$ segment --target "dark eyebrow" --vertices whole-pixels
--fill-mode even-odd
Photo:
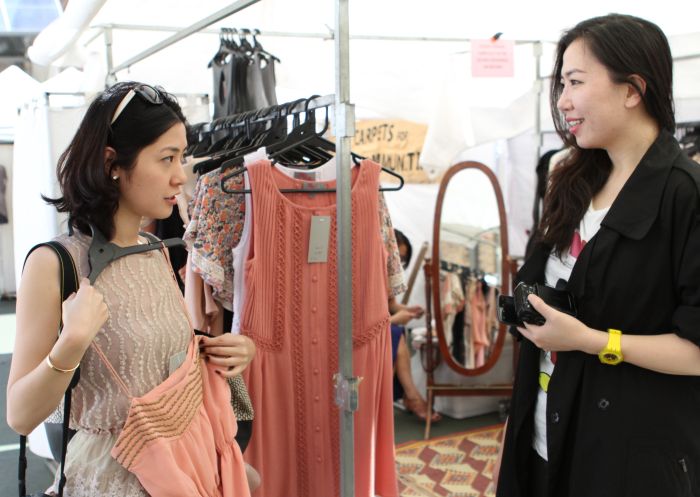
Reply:
[[[569,77],[573,74],[578,72],[581,73],[585,73],[585,71],[578,69],[572,69],[568,71],[566,71],[563,75],[563,77]]]
[[[180,152],[180,148],[173,146],[167,146],[160,150],[160,153],[167,151],[172,151],[170,152],[176,153]]]

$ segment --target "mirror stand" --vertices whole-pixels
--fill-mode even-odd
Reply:
[[[428,413],[432,413],[435,396],[487,396],[508,397],[512,396],[512,383],[502,384],[474,385],[459,385],[436,382],[434,374],[435,370],[441,361],[441,354],[439,345],[434,342],[438,339],[434,334],[432,324],[432,285],[433,265],[431,259],[426,259],[423,267],[425,276],[426,307],[425,312],[427,329],[426,334],[426,342],[420,346],[421,362],[426,375],[426,396],[428,408]],[[428,415],[425,422],[424,439],[430,439],[432,416]],[[516,361],[517,355],[513,356]],[[515,340],[513,340],[515,348]]]
[[[457,163],[447,170],[440,183],[434,216],[432,254],[424,265],[426,298],[427,341],[420,348],[422,366],[426,373],[427,406],[432,410],[436,397],[476,396],[509,398],[512,394],[517,346],[505,326],[498,322],[496,308],[499,295],[511,294],[510,282],[518,260],[509,257],[507,220],[502,192],[495,174],[486,164],[471,161]],[[457,417],[465,417],[470,408],[474,413],[484,401],[463,403],[447,401],[443,404]],[[427,416],[424,437],[430,437],[431,416]]]

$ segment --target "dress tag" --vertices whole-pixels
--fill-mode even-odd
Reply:
[[[293,178],[305,181],[310,181],[314,182],[318,180],[317,179],[318,173],[315,171],[295,171],[293,174]]]
[[[308,257],[308,263],[323,263],[327,262],[328,256],[328,251],[329,239],[331,220],[331,216],[313,216],[311,220]]]

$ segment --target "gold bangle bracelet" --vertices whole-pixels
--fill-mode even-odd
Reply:
[[[63,373],[68,373],[73,372],[80,366],[79,362],[77,365],[70,369],[62,369],[55,366],[52,362],[50,358],[50,355],[46,355],[46,363],[49,367],[51,369],[58,372]]]

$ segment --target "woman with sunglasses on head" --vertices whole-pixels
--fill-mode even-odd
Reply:
[[[518,281],[566,288],[576,299],[578,318],[557,311],[532,294],[527,298],[546,321],[542,326],[526,324],[518,329],[522,339],[511,407],[503,448],[497,491],[498,497],[688,497],[700,495],[700,204],[700,169],[682,153],[674,135],[675,125],[672,91],[672,58],[667,38],[655,24],[635,17],[613,14],[584,21],[564,34],[557,47],[551,92],[552,111],[557,131],[572,152],[553,172],[546,194],[538,244],[518,274]]]
[[[217,337],[195,337],[164,251],[155,250],[123,257],[107,265],[92,286],[86,276],[90,271],[88,252],[93,228],[121,248],[149,243],[139,230],[143,218],[160,219],[169,217],[185,179],[181,160],[186,146],[186,120],[175,98],[160,89],[132,82],[116,84],[98,96],[89,107],[72,142],[60,158],[57,170],[62,197],[46,200],[68,215],[71,233],[56,238],[72,255],[80,280],[79,290],[61,304],[60,266],[56,254],[47,247],[39,247],[28,256],[17,298],[17,333],[7,391],[7,422],[17,433],[28,434],[58,407],[78,365],[82,375],[72,394],[71,427],[78,430],[67,449],[65,496],[130,496],[163,495],[165,486],[180,485],[181,495],[210,495],[219,478],[215,467],[200,482],[189,474],[190,467],[178,468],[178,462],[191,456],[206,468],[208,454],[178,454],[176,447],[147,446],[143,453],[154,460],[144,462],[147,474],[137,476],[126,469],[126,460],[119,459],[120,434],[127,427],[135,433],[132,441],[144,442],[151,435],[140,433],[131,411],[161,404],[144,402],[168,386],[175,393],[191,390],[193,397],[175,395],[166,404],[161,428],[173,436],[197,438],[175,413],[204,425],[201,403],[223,402],[209,394],[228,378],[239,374],[253,358],[255,347],[248,337],[227,334]],[[222,480],[234,475],[236,479],[221,495],[249,495],[238,445],[226,447],[227,468],[221,468]],[[229,430],[236,430],[230,405],[217,405]],[[173,386],[183,368],[187,368],[193,383]],[[216,436],[212,429],[204,428],[198,436]],[[197,354],[205,356],[208,366],[202,367]],[[144,480],[160,491],[146,491]],[[56,333],[62,320],[63,329],[57,340]]]

